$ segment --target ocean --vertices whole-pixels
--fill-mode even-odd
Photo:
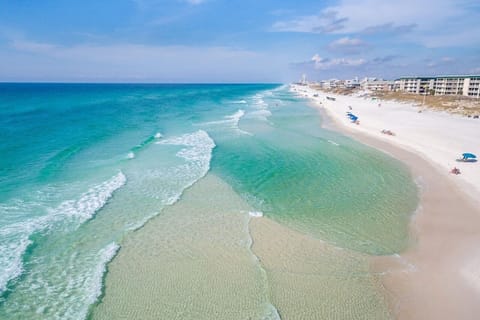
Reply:
[[[324,317],[336,317],[342,312],[359,312],[364,319],[384,318],[388,312],[381,290],[368,270],[368,257],[398,253],[409,245],[408,222],[418,203],[417,188],[405,166],[387,155],[321,126],[326,120],[304,98],[294,95],[286,85],[259,84],[11,84],[0,84],[0,275],[0,319],[112,319],[121,317],[151,319],[261,319],[292,318],[299,312],[313,310]],[[331,292],[318,311],[308,305],[292,305],[295,299],[303,296],[322,297]],[[293,246],[301,238],[304,246]],[[313,260],[322,247],[323,254]]]

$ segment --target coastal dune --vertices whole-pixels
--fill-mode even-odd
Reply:
[[[474,141],[480,136],[480,122],[447,114],[423,110],[420,114],[414,106],[397,102],[373,101],[357,97],[327,94],[336,99],[327,101],[326,94],[302,87],[296,87],[297,91],[303,92],[313,99],[314,106],[331,118],[333,127],[353,137],[359,141],[384,151],[409,165],[412,173],[420,188],[420,205],[411,220],[411,231],[412,245],[404,252],[392,256],[372,257],[372,271],[377,274],[387,292],[391,313],[397,319],[477,319],[480,312],[480,253],[478,249],[480,242],[480,212],[477,199],[480,192],[480,170],[477,163],[456,163],[455,158],[462,152],[478,152],[478,142]],[[352,124],[344,115],[351,108],[360,121],[359,125]],[[455,165],[462,173],[456,176],[449,174],[449,168]],[[380,133],[384,128],[395,132],[396,136],[388,136]]]

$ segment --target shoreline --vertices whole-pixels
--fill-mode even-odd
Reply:
[[[448,175],[442,173],[445,167],[404,144],[394,141],[395,137],[383,137],[375,131],[362,128],[362,124],[348,126],[348,121],[342,121],[341,115],[345,115],[344,110],[338,103],[329,101],[327,106],[322,99],[326,94],[307,88],[308,97],[314,102],[313,107],[326,114],[330,127],[360,142],[385,152],[406,164],[409,168],[413,177],[420,185],[420,206],[412,216],[410,226],[412,245],[399,255],[372,258],[372,270],[379,278],[388,295],[387,299],[393,316],[397,319],[473,319],[480,311],[477,301],[480,297],[480,257],[474,257],[476,244],[480,243],[480,237],[477,233],[480,228],[480,211],[475,205],[475,197],[479,194],[475,185],[473,191],[468,189],[468,181],[452,181]],[[354,106],[354,113],[360,109]],[[352,96],[348,102],[355,101]]]

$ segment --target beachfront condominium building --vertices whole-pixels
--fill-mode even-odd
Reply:
[[[399,84],[398,90],[402,91],[419,94],[450,95],[460,95],[478,98],[480,97],[480,75],[450,75],[448,76],[424,77],[403,77],[397,80]]]
[[[345,88],[356,88],[360,87],[360,82],[357,76],[353,79],[348,79],[344,81]]]
[[[361,81],[360,85],[362,89],[372,91],[394,91],[395,87],[395,81],[392,81],[374,78],[365,78]]]
[[[407,92],[412,93],[420,94],[427,93],[431,90],[434,90],[435,78],[431,77],[432,78],[426,77],[405,77],[398,79],[399,85],[398,90]]]
[[[467,96],[474,97],[478,98],[480,93],[480,76],[441,76],[436,79],[435,84],[435,94],[442,95],[462,95]]]

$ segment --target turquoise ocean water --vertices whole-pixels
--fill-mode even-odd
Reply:
[[[0,319],[85,319],[103,291],[103,280],[108,262],[115,257],[125,236],[140,228],[149,220],[180,199],[183,192],[210,171],[223,179],[256,210],[286,226],[339,247],[373,255],[392,254],[408,245],[408,218],[416,207],[416,187],[404,166],[387,156],[337,133],[321,128],[321,118],[306,100],[293,96],[285,85],[161,85],[67,84],[0,84]]]

